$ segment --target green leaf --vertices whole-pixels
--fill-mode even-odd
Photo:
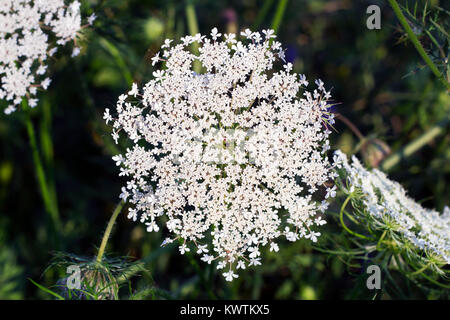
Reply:
[[[64,298],[55,292],[37,283],[30,278],[27,279],[30,281],[36,286],[43,291],[49,294],[54,296],[55,297],[60,300],[65,300]]]

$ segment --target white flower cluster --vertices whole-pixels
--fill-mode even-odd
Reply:
[[[389,179],[384,173],[376,169],[368,170],[364,168],[355,156],[352,157],[352,164],[349,163],[345,154],[339,150],[334,153],[336,166],[345,170],[350,188],[347,193],[352,193],[356,190],[361,191],[364,209],[369,215],[371,219],[366,221],[373,230],[388,230],[392,232],[391,237],[400,243],[405,240],[411,243],[414,247],[441,258],[448,264],[450,263],[450,209],[446,206],[441,216],[437,211],[424,208],[408,196],[404,188],[398,183]]]
[[[58,46],[62,46],[71,41],[75,41],[78,33],[83,28],[81,24],[80,1],[74,1],[66,7],[64,0],[0,0],[0,77],[1,81],[0,94],[0,100],[7,100],[9,105],[4,111],[7,115],[15,111],[23,98],[27,98],[30,106],[34,108],[37,104],[36,94],[38,89],[46,90],[50,84],[50,78],[45,77],[47,66],[45,61],[57,51]],[[75,47],[73,57],[79,53],[79,48]],[[92,23],[96,16],[92,16],[88,21]],[[56,43],[52,40],[55,37]]]
[[[223,274],[228,282],[238,277],[233,270],[261,264],[260,246],[270,245],[270,251],[278,251],[277,237],[284,236],[291,242],[303,237],[315,242],[320,234],[314,228],[326,223],[319,214],[327,209],[327,200],[316,202],[312,195],[335,175],[326,153],[330,146],[328,125],[334,123],[333,115],[329,111],[330,94],[321,80],[316,81],[317,88],[310,92],[303,90],[309,84],[304,76],[293,73],[289,63],[279,72],[273,71],[273,65],[284,53],[272,30],[265,30],[261,33],[248,30],[242,33],[244,41],[238,41],[235,34],[221,35],[214,27],[209,38],[199,34],[182,38],[180,44],[172,45],[172,40],[166,40],[161,51],[153,58],[153,64],[163,62],[165,68],[153,72],[154,79],[145,84],[141,91],[135,83],[127,95],[119,96],[114,117],[107,108],[104,117],[107,123],[112,122],[114,140],[119,139],[119,133],[123,133],[135,144],[123,154],[112,157],[121,168],[120,175],[130,178],[120,197],[135,205],[129,211],[128,217],[146,224],[149,232],[159,230],[156,218],[166,215],[166,228],[175,236],[165,240],[164,244],[176,240],[185,240],[179,249],[182,254],[191,250],[186,242],[192,241],[203,260],[209,264],[218,259],[217,269],[227,269]],[[201,62],[204,73],[198,74],[191,70],[196,60]],[[198,56],[192,53],[187,47],[195,41],[200,47]],[[327,188],[326,199],[335,196],[335,189]],[[210,236],[212,244],[205,244]]]

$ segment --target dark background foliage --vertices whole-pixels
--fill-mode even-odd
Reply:
[[[87,14],[95,10],[98,17],[95,27],[84,35],[82,55],[72,60],[68,49],[51,62],[52,84],[48,91],[40,95],[40,104],[32,113],[41,147],[48,158],[45,165],[55,178],[62,225],[60,230],[52,230],[37,187],[30,148],[21,112],[8,116],[0,114],[0,299],[50,298],[30,282],[28,277],[50,288],[64,275],[64,269],[53,268],[44,273],[51,260],[53,251],[62,251],[88,257],[95,255],[107,222],[117,202],[123,181],[111,157],[125,149],[126,145],[115,146],[102,119],[103,110],[114,105],[119,95],[128,90],[131,80],[143,85],[152,75],[150,59],[158,50],[165,38],[178,38],[189,33],[185,9],[186,1],[164,0],[108,0],[84,2],[83,7]],[[412,45],[405,37],[392,10],[386,1],[314,0],[289,0],[279,25],[278,37],[286,49],[287,60],[294,64],[294,71],[306,74],[309,80],[321,78],[332,93],[337,104],[333,111],[344,115],[365,136],[377,140],[378,151],[357,154],[369,165],[374,164],[373,157],[380,156],[380,146],[388,146],[395,152],[425,133],[435,124],[447,117],[450,111],[450,98],[442,85],[426,67]],[[278,254],[266,252],[262,266],[243,272],[239,279],[230,285],[209,266],[199,261],[200,273],[187,257],[179,255],[176,247],[159,248],[165,232],[148,234],[142,226],[129,220],[122,214],[118,220],[108,246],[108,254],[112,256],[130,256],[131,261],[144,260],[147,272],[132,281],[132,291],[145,287],[155,288],[153,297],[161,298],[167,295],[176,298],[266,298],[289,299],[346,298],[372,298],[377,294],[365,288],[365,269],[349,267],[345,259],[314,250],[307,242],[283,243]],[[447,130],[412,155],[403,159],[389,171],[389,175],[408,189],[411,196],[427,207],[441,210],[448,202],[450,191],[450,135]],[[255,30],[271,27],[279,2],[250,0],[220,1],[199,0],[194,2],[200,33],[208,33],[215,26],[222,32],[239,32],[248,27]],[[358,138],[345,123],[337,120],[331,146],[351,154],[360,151]],[[369,30],[366,26],[366,8],[372,4],[380,5],[382,14],[381,30]],[[442,59],[433,51],[424,34],[418,34],[424,46],[442,64]],[[448,1],[427,1],[431,9],[435,6],[448,7]],[[329,219],[327,230],[338,234],[342,231]],[[50,131],[54,146],[53,156],[50,148],[45,135]],[[418,290],[415,296],[432,298],[433,294]],[[378,292],[378,297],[392,297],[387,294]],[[424,0],[418,6],[423,9]]]

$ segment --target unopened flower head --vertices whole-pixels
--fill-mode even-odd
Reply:
[[[38,89],[46,90],[50,84],[50,80],[46,75],[47,67],[46,60],[54,54],[59,46],[62,46],[69,42],[75,41],[81,29],[80,1],[73,1],[67,6],[63,0],[0,0],[0,77],[1,81],[0,94],[0,100],[6,100],[10,105],[3,111],[8,114],[15,111],[24,98],[28,99],[29,104],[32,108],[37,105],[37,99],[35,99]],[[79,53],[79,48],[75,47],[73,56]]]
[[[162,64],[166,67],[153,72],[154,78],[141,89],[135,84],[128,93],[120,96],[114,112],[106,109],[104,119],[113,125],[113,138],[117,141],[122,133],[135,144],[123,154],[112,157],[120,168],[120,175],[129,179],[120,196],[135,205],[129,211],[129,218],[146,223],[148,231],[159,231],[159,217],[166,215],[166,227],[172,235],[164,243],[182,239],[183,243],[179,249],[182,254],[191,251],[202,255],[202,260],[209,263],[216,260],[226,279],[230,281],[238,276],[232,271],[261,263],[261,247],[267,245],[271,251],[278,251],[277,239],[283,236],[292,242],[304,237],[315,242],[320,234],[316,228],[326,222],[319,215],[328,207],[325,198],[318,202],[314,198],[316,191],[334,176],[332,165],[327,158],[329,127],[334,121],[329,104],[330,95],[320,80],[316,81],[317,88],[310,92],[305,90],[309,83],[304,76],[292,72],[292,66],[289,62],[277,73],[273,64],[283,60],[283,50],[270,29],[261,33],[248,30],[242,33],[244,41],[238,41],[235,34],[221,34],[214,27],[209,38],[199,34],[182,38],[180,44],[166,39],[161,51],[152,59],[154,65]],[[199,55],[193,54],[188,48],[194,41],[199,44]],[[199,74],[193,71],[196,60],[200,62],[204,72]],[[335,195],[334,189],[327,189],[327,199]],[[187,241],[192,242],[197,249],[189,248]]]
[[[384,173],[376,169],[366,170],[354,155],[350,164],[345,154],[338,150],[335,154],[335,164],[345,170],[348,185],[352,187],[347,192],[362,194],[363,213],[368,215],[366,222],[372,230],[380,230],[389,232],[391,238],[404,248],[408,248],[410,243],[414,248],[424,251],[429,256],[438,257],[449,265],[450,261],[450,209],[445,207],[443,214],[431,209],[426,209],[408,196],[404,188],[398,183],[389,179]]]

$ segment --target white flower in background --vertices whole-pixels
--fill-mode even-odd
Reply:
[[[90,15],[87,20],[89,25],[91,25],[92,26],[97,18],[96,14],[94,13]]]
[[[404,188],[398,183],[389,179],[384,173],[376,169],[368,170],[363,167],[357,158],[353,156],[350,164],[345,154],[338,149],[335,153],[336,159],[345,170],[347,178],[347,184],[351,186],[349,193],[357,192],[362,195],[362,200],[364,211],[369,217],[365,223],[370,225],[373,230],[388,230],[393,233],[392,238],[398,241],[407,241],[417,248],[440,257],[450,264],[450,209],[446,206],[442,215],[436,211],[424,208],[408,196]]]
[[[283,52],[280,42],[268,40],[275,37],[272,30],[264,31],[264,36],[257,32],[244,31],[245,41],[237,41],[234,34],[222,34],[214,27],[210,38],[200,35],[184,37],[178,45],[168,38],[153,60],[153,65],[164,60],[166,69],[153,72],[154,78],[141,89],[135,84],[127,94],[119,96],[114,116],[107,108],[103,118],[113,126],[113,137],[117,142],[121,133],[134,143],[123,155],[113,158],[120,167],[120,175],[130,179],[120,198],[128,198],[134,207],[131,215],[133,219],[135,210],[141,214],[141,221],[152,223],[164,214],[167,220],[166,227],[176,240],[192,241],[206,263],[218,259],[218,269],[228,268],[224,275],[229,282],[237,276],[232,269],[245,269],[245,265],[261,265],[260,248],[267,245],[275,253],[279,248],[275,240],[283,236],[292,242],[304,237],[315,242],[320,234],[312,229],[326,222],[318,217],[325,206],[321,199],[313,200],[313,193],[333,177],[332,166],[323,151],[324,146],[328,146],[328,123],[334,121],[326,97],[330,96],[322,82],[318,82],[319,88],[309,92],[303,87],[309,85],[303,75],[292,73],[292,64],[286,64],[281,71],[274,71],[273,66]],[[205,72],[198,74],[192,71],[194,60],[200,61]],[[190,52],[188,46],[197,41],[200,47],[198,57]],[[333,198],[336,189],[328,189],[326,198]],[[183,241],[180,252],[189,251]]]
[[[0,0],[0,7],[0,100],[6,100],[10,105],[3,111],[7,114],[14,112],[22,101],[23,98],[27,98],[31,107],[37,106],[36,94],[38,89],[46,90],[50,84],[50,79],[45,77],[47,66],[47,59],[55,53],[58,47],[70,42],[75,42],[81,28],[80,1],[73,1],[67,6],[63,0]],[[80,49],[75,47],[71,56],[75,56],[80,53]],[[94,21],[95,16],[89,20]]]
[[[236,274],[231,270],[229,272],[223,273],[224,278],[225,276],[226,281],[231,281],[236,278],[238,278],[238,275]]]

